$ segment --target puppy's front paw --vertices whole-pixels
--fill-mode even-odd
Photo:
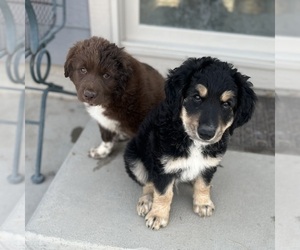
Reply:
[[[91,148],[89,152],[89,155],[91,158],[98,159],[104,158],[108,156],[112,151],[112,150],[114,143],[112,142],[102,142],[100,146],[96,148]]]
[[[153,230],[158,230],[163,227],[166,227],[168,223],[169,219],[169,215],[165,216],[158,213],[153,213],[151,210],[146,216],[145,218],[146,224],[147,227]]]
[[[151,209],[152,208],[153,198],[151,194],[147,194],[139,198],[139,200],[137,206],[137,212],[139,216],[141,216],[145,217]]]
[[[213,212],[215,208],[213,202],[211,201],[206,204],[194,204],[193,207],[193,211],[201,217],[207,217],[212,216]]]

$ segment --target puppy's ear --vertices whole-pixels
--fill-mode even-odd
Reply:
[[[70,64],[70,60],[67,60],[64,65],[64,75],[67,79],[68,78],[70,74],[70,69],[71,71],[70,66],[71,68]]]
[[[256,100],[257,102],[257,97],[252,88],[253,84],[249,81],[248,82],[249,77],[240,73],[235,69],[233,69],[233,77],[238,89],[237,100],[237,106],[233,123],[229,129],[230,135],[231,133],[232,136],[234,129],[241,126],[250,120],[254,111]]]
[[[73,46],[69,51],[67,55],[66,60],[64,66],[64,76],[67,77],[65,78],[70,77],[72,70],[73,72],[72,64],[72,60],[74,59],[72,59],[74,55],[74,50],[75,50]]]
[[[120,61],[119,74],[120,72],[120,82],[125,86],[127,82],[130,78],[132,75],[133,71],[131,63],[131,58],[129,57],[127,58],[122,58]]]
[[[132,58],[126,53],[120,53],[119,51],[119,57],[117,61],[117,68],[118,76],[117,80],[118,84],[116,91],[117,91],[117,94],[122,95],[122,94],[126,88],[127,83],[130,79],[133,73],[132,62]],[[124,48],[117,49],[121,51],[124,50],[122,49]]]
[[[213,63],[213,62],[217,60],[210,57],[204,57],[200,58],[189,58],[179,67],[169,71],[165,87],[166,101],[174,113],[174,117],[179,116],[182,105],[183,99],[184,90],[188,87],[191,81],[192,77],[197,71],[201,71],[203,69],[207,66]]]

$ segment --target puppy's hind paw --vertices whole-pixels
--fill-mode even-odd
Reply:
[[[115,140],[118,142],[122,142],[127,141],[131,138],[130,137],[124,134],[119,134],[117,135]]]
[[[148,194],[149,195],[145,195],[141,197],[140,196],[137,206],[137,212],[139,216],[145,217],[151,209],[152,207],[153,200],[152,195]]]

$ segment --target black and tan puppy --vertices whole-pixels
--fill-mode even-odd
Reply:
[[[98,122],[102,139],[100,146],[90,150],[90,156],[94,158],[103,158],[107,156],[111,153],[114,143],[118,138],[131,137],[136,134],[141,123],[150,110],[163,100],[164,96],[164,79],[158,72],[150,66],[137,60],[116,45],[100,37],[92,37],[92,38],[77,42],[69,51],[67,57],[64,67],[65,71],[65,77],[69,77],[76,87],[78,99],[84,103],[89,114]]]
[[[234,129],[244,124],[250,119],[254,109],[256,97],[247,76],[241,74],[230,64],[208,57],[198,59],[191,58],[184,62],[180,67],[170,71],[165,89],[166,97],[165,101],[148,115],[142,124],[138,134],[129,142],[124,155],[126,170],[133,179],[143,186],[143,193],[138,202],[137,211],[139,215],[144,216],[148,227],[156,230],[167,225],[169,220],[169,215],[173,194],[173,187],[175,182],[192,182],[194,187],[193,202],[193,211],[202,217],[211,216],[215,208],[210,196],[210,185],[212,178],[218,167],[226,150],[229,134],[233,133]]]

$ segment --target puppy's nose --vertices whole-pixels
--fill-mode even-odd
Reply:
[[[86,100],[90,100],[95,98],[97,94],[96,93],[96,92],[88,90],[84,90],[84,96]]]
[[[213,126],[207,125],[200,125],[198,128],[198,134],[200,138],[204,140],[208,140],[214,137],[216,130],[217,129]]]

